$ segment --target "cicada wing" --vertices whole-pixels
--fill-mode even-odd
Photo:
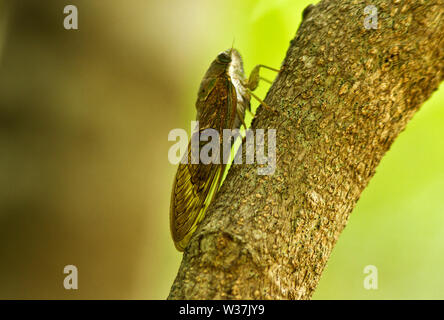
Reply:
[[[170,215],[170,227],[172,236],[176,247],[179,251],[183,251],[188,243],[193,233],[203,218],[206,210],[220,187],[226,166],[222,156],[220,164],[208,163],[210,164],[191,164],[191,142],[188,147],[188,159],[187,164],[180,164],[175,177],[171,198]],[[232,129],[236,120],[237,115],[236,108],[237,98],[235,89],[229,78],[221,77],[211,82],[211,89],[206,94],[203,99],[198,99],[196,106],[198,110],[198,118],[201,131],[210,128],[217,130],[222,138],[223,134],[223,129]],[[221,157],[223,148],[222,140],[220,140],[220,147]]]
[[[206,210],[220,186],[225,165],[221,164],[192,164],[189,160],[188,164],[180,164],[175,177],[171,198],[170,217],[170,226],[172,237],[178,251],[183,251],[188,243],[193,233],[204,216]],[[188,156],[190,160],[191,148],[189,144],[189,151]]]
[[[234,129],[236,121],[241,122],[237,119],[237,95],[236,90],[229,77],[224,77],[222,78],[217,78],[214,83],[212,81],[212,90],[205,98],[205,100],[198,100],[196,104],[198,115],[199,126],[201,130],[209,128],[216,129],[222,137],[223,129]]]

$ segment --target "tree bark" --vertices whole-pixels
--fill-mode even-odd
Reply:
[[[437,88],[444,75],[444,0],[420,1],[416,0],[372,1],[347,0],[343,1],[325,0],[305,11],[304,18],[295,37],[291,42],[281,72],[268,92],[265,102],[279,111],[276,116],[261,106],[251,128],[275,128],[277,132],[277,168],[272,176],[257,175],[257,165],[233,165],[225,181],[186,250],[178,273],[168,299],[309,299],[314,291],[333,248],[363,190],[367,185],[382,157],[421,105]],[[378,10],[378,29],[364,28],[364,7],[372,3]]]

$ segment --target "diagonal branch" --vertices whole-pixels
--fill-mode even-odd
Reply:
[[[444,78],[444,0],[420,1],[416,0],[392,1],[374,0],[372,4],[378,9],[378,29],[364,28],[364,9],[368,1],[349,0],[343,1],[325,0],[308,10],[296,36],[292,41],[283,64],[283,68],[264,101],[279,110],[279,115],[271,115],[262,107],[252,124],[252,128],[275,128],[277,132],[277,169],[270,177],[257,175],[257,165],[234,165],[201,225],[192,238],[169,296],[172,299],[309,299],[313,293],[332,250],[362,192],[367,185],[382,157],[407,123]]]

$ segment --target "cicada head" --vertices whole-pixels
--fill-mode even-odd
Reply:
[[[218,55],[215,61],[220,64],[224,65],[228,65],[232,60],[232,53],[233,49],[229,49],[224,51],[219,54]]]

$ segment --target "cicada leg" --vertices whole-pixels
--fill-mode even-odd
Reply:
[[[259,84],[259,80],[266,80],[267,82],[271,82],[267,80],[260,77],[260,68],[265,68],[279,73],[282,70],[270,67],[263,65],[257,65],[252,70],[248,79],[247,86],[251,91],[253,91],[257,88]]]
[[[271,107],[256,95],[251,91],[253,91],[258,87],[260,79],[261,80],[265,81],[271,84],[272,82],[262,77],[260,77],[260,68],[265,68],[279,73],[281,70],[270,67],[263,65],[258,65],[253,68],[247,81],[246,87],[251,95],[253,97],[261,104],[268,109],[273,112],[276,113],[277,111]]]
[[[262,80],[270,84],[271,86],[272,83],[273,82],[265,78],[261,77],[260,77],[260,80]]]
[[[253,97],[262,105],[265,107],[270,111],[274,113],[277,113],[277,109],[276,111],[275,109],[271,107],[256,95],[250,90],[249,91],[249,92],[251,95]]]

